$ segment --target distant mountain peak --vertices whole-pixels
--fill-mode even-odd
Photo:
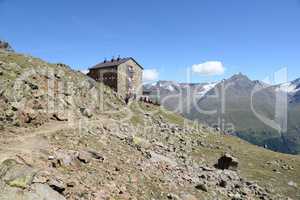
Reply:
[[[0,50],[3,50],[13,52],[14,51],[8,42],[1,40],[0,41]]]
[[[246,80],[250,81],[250,79],[245,75],[241,73],[239,73],[234,75],[230,78],[228,79],[234,81],[239,80]]]

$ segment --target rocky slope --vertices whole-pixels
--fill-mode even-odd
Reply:
[[[298,199],[300,195],[300,157],[287,155],[272,152],[249,144],[234,137],[221,135],[210,128],[198,124],[194,124],[180,116],[153,105],[135,102],[127,106],[123,102],[113,91],[62,64],[49,64],[38,59],[9,52],[0,51],[1,88],[0,97],[1,128],[0,133],[0,199],[7,200],[21,199],[26,200],[66,200],[139,199],[180,199],[184,200],[207,199]]]
[[[65,121],[69,118],[76,120],[80,116],[85,115],[90,116],[105,111],[105,109],[112,110],[116,109],[121,106],[121,99],[117,98],[117,94],[113,93],[109,88],[97,83],[80,72],[73,71],[67,66],[63,64],[48,64],[38,59],[28,56],[2,51],[0,55],[0,127],[8,125],[23,126],[27,124],[40,125],[52,119],[60,121]]]

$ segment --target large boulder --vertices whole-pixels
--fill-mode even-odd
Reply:
[[[78,158],[78,160],[82,162],[87,164],[88,163],[90,162],[92,158],[92,154],[89,153],[85,151],[80,151],[77,158]]]
[[[218,163],[216,165],[215,164],[216,168],[220,169],[225,170],[225,169],[232,170],[236,171],[238,168],[238,163],[239,165],[238,159],[230,155],[230,154],[227,153],[225,154],[218,159]]]
[[[3,200],[66,200],[64,196],[55,191],[49,186],[45,184],[41,184],[37,183],[38,184],[33,184],[30,189],[31,190],[22,190],[18,188],[14,188],[10,187],[1,188],[0,195],[0,199]]]
[[[54,113],[52,119],[59,121],[68,121],[68,115],[67,111],[59,111],[61,112]]]
[[[48,159],[52,160],[52,164],[54,167],[58,167],[62,166],[66,167],[71,166],[78,166],[77,157],[77,155],[78,153],[74,151],[67,151],[60,149],[55,152],[54,158],[50,158]]]
[[[91,118],[93,115],[92,111],[90,109],[84,108],[80,108],[80,110],[83,116],[88,117],[86,118]]]
[[[42,200],[40,199],[47,200],[65,200],[65,197],[64,197],[47,185],[43,184],[34,184],[31,188],[33,192],[28,192],[28,193],[23,196],[25,196],[24,200]]]
[[[12,187],[16,187],[24,189],[31,185],[31,184],[36,173],[36,171],[32,168],[28,166],[18,163],[15,160],[9,159],[3,162],[0,166],[0,173],[1,181],[5,182],[8,185]]]
[[[103,161],[104,159],[104,157],[97,152],[92,150],[88,150],[90,151],[81,151],[79,152],[77,157],[79,161],[80,161],[87,164],[87,163],[91,162],[92,159],[99,160],[99,161]]]
[[[35,177],[37,170],[29,166],[19,163],[15,160],[11,159],[6,159],[8,160],[4,160],[0,166],[0,200],[16,200],[20,199],[25,200],[66,200],[63,196],[53,189],[47,184],[35,183],[33,181]],[[51,186],[57,184],[55,181]]]

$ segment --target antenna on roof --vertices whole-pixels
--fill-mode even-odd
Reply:
[[[118,62],[121,58],[119,54],[117,60]]]
[[[107,58],[105,56],[104,63],[108,62],[107,61]]]
[[[114,55],[111,60],[112,63],[115,59],[114,58]]]

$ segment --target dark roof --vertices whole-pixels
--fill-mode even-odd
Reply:
[[[129,58],[114,59],[113,61],[110,60],[104,61],[96,65],[91,68],[88,69],[92,69],[107,68],[112,67],[119,66],[119,65],[124,63],[130,60],[133,60],[142,70],[143,68],[136,60],[131,57],[127,57]]]

